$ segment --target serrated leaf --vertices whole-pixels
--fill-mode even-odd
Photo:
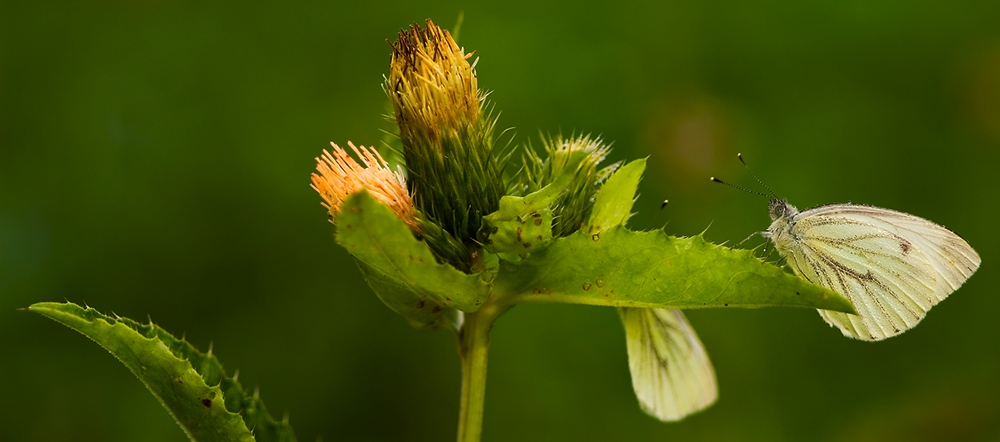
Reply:
[[[276,422],[268,413],[256,394],[248,396],[236,380],[227,376],[218,360],[210,353],[201,353],[187,342],[176,338],[161,328],[151,324],[140,324],[127,318],[106,316],[91,308],[85,308],[72,303],[43,302],[31,305],[28,310],[41,314],[83,334],[107,350],[132,371],[171,414],[191,440],[202,442],[223,441],[268,441],[295,442],[295,436],[287,422]]]
[[[417,305],[423,301],[426,308],[434,308],[429,304],[438,304],[468,312],[475,311],[484,302],[491,288],[480,274],[466,274],[446,264],[438,263],[427,245],[414,237],[409,227],[387,207],[380,203],[365,191],[359,191],[345,200],[338,219],[336,241],[348,250],[357,260],[366,265],[369,278],[377,273],[377,280],[393,287],[393,296],[387,296],[382,299],[393,310],[405,316],[410,312],[423,310]],[[423,322],[428,318],[422,311],[407,320]],[[406,296],[407,289],[413,296]]]
[[[853,308],[849,301],[837,293],[799,278],[770,263],[763,262],[748,250],[732,249],[706,242],[701,236],[686,238],[670,237],[661,231],[633,232],[620,226],[599,234],[590,235],[582,231],[555,241],[545,249],[535,252],[530,259],[515,263],[502,261],[494,290],[512,298],[512,302],[558,302],[625,307],[663,308],[756,307],[774,306],[814,308],[853,313]]]
[[[594,205],[588,223],[587,231],[591,234],[602,232],[619,225],[623,225],[630,217],[637,187],[645,167],[646,159],[640,159],[631,162],[614,172],[601,187],[595,199]]]

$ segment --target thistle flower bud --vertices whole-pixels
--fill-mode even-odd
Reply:
[[[345,199],[354,193],[362,189],[369,191],[375,199],[392,209],[395,214],[415,231],[419,231],[411,198],[401,171],[392,171],[377,151],[362,146],[357,147],[348,141],[348,145],[365,166],[360,164],[343,149],[331,142],[333,153],[324,150],[322,156],[316,159],[318,173],[313,173],[311,177],[312,183],[311,187],[319,193],[324,201],[323,206],[327,208],[332,223],[336,224],[340,209]]]
[[[428,20],[426,30],[415,24],[408,30],[402,30],[396,42],[392,44],[393,52],[389,77],[385,86],[394,106],[396,122],[399,126],[402,139],[424,137],[433,144],[416,147],[432,149],[444,147],[439,145],[441,138],[453,135],[446,132],[457,132],[464,126],[478,125],[483,95],[479,93],[474,66],[467,61],[475,54],[466,54],[451,37],[450,33]]]
[[[578,230],[587,218],[593,204],[598,185],[610,176],[621,164],[617,163],[598,169],[598,166],[607,156],[612,149],[599,138],[586,135],[574,136],[564,139],[561,135],[542,139],[545,158],[528,148],[522,182],[524,194],[534,192],[546,186],[564,173],[574,173],[574,180],[567,190],[553,205],[555,218],[552,233],[556,236],[566,236]]]
[[[443,253],[449,255],[464,253],[468,259],[475,254],[475,234],[481,224],[481,217],[498,209],[500,197],[504,194],[501,170],[493,153],[493,128],[495,121],[483,111],[485,95],[479,91],[474,66],[467,61],[472,56],[459,47],[449,33],[428,20],[425,29],[413,24],[409,30],[402,30],[394,44],[390,72],[383,87],[392,102],[408,174],[408,185],[415,204],[424,219],[437,225],[460,244],[465,243],[471,250]]]

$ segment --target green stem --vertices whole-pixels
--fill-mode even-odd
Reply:
[[[489,332],[495,319],[502,310],[489,301],[475,312],[465,314],[464,322],[461,327],[458,334],[458,346],[462,369],[462,386],[458,432],[458,442],[477,442],[481,439],[488,356],[490,340]]]

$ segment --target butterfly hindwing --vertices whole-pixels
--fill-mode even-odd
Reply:
[[[715,372],[702,344],[681,311],[677,309],[620,308],[620,312],[625,326],[630,370],[634,389],[644,411],[660,420],[675,421],[708,407],[717,399],[717,386]]]

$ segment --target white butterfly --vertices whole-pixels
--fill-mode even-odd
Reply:
[[[767,231],[758,232],[768,238],[795,273],[805,279],[833,290],[847,297],[853,304],[858,315],[818,310],[827,323],[840,329],[845,336],[871,341],[876,341],[897,335],[915,326],[926,314],[928,310],[956,290],[974,273],[981,263],[980,257],[965,240],[950,230],[920,217],[888,209],[852,204],[834,204],[817,207],[801,212],[777,196],[753,173],[740,154],[736,154],[739,160],[771,196],[748,190],[712,177],[712,181],[770,198],[769,211],[772,222]]]
[[[714,403],[718,395],[715,372],[700,341],[681,311],[676,309],[619,308],[625,326],[629,363],[634,390],[644,411],[660,420],[677,421]]]
[[[956,290],[973,274],[980,264],[980,257],[964,239],[944,227],[916,216],[892,210],[856,204],[834,204],[817,207],[801,212],[783,200],[772,198],[768,208],[773,223],[763,235],[768,238],[797,275],[845,295],[854,305],[858,315],[820,310],[821,315],[830,325],[838,327],[844,335],[863,340],[877,341],[899,334],[913,327],[924,317],[928,310]]]

